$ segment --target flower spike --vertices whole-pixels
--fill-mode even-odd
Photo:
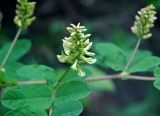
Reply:
[[[151,37],[153,35],[150,33],[150,29],[154,26],[154,23],[157,18],[155,15],[156,15],[155,7],[152,5],[150,5],[146,7],[141,9],[142,10],[138,11],[138,15],[135,16],[135,20],[137,20],[133,23],[135,24],[131,27],[131,29],[134,35],[135,34],[138,38],[143,39],[147,39]]]
[[[19,27],[23,29],[24,29],[28,28],[35,19],[35,16],[34,18],[33,13],[35,8],[35,4],[37,3],[33,2],[29,2],[28,0],[17,0],[18,2],[18,4],[16,6],[16,15],[14,19],[15,24]]]
[[[61,55],[57,55],[58,60],[63,63],[67,63],[71,64],[71,68],[74,70],[78,71],[78,74],[81,76],[85,76],[85,72],[81,69],[80,64],[85,63],[92,64],[96,62],[96,59],[92,58],[90,58],[96,54],[88,51],[92,46],[92,42],[90,42],[89,37],[92,35],[90,34],[83,34],[88,30],[84,27],[86,26],[80,26],[80,23],[78,23],[78,25],[71,24],[71,26],[66,28],[70,34],[70,37],[66,37],[62,40],[63,42],[63,46],[64,50]]]

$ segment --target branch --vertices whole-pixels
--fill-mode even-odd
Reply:
[[[47,81],[43,80],[45,81],[41,80],[43,81],[38,80],[36,81],[22,81],[16,82],[16,85],[21,85],[34,84],[47,84]]]
[[[124,71],[126,71],[130,65],[134,57],[135,56],[138,49],[140,45],[141,41],[141,39],[138,39],[138,40],[133,52],[132,53],[124,69]]]
[[[88,82],[96,81],[109,80],[118,79],[122,79],[120,78],[124,75],[118,74],[112,74],[114,75],[109,75],[99,76],[91,77],[87,77],[85,81]],[[129,75],[125,77],[127,77],[127,80],[132,80],[147,81],[154,81],[158,79],[154,77],[143,76]],[[43,80],[45,81],[21,81],[16,83],[17,85],[30,84],[47,84],[47,81]]]
[[[17,40],[19,37],[21,33],[22,29],[20,27],[17,32],[11,45],[3,61],[2,62],[1,66],[0,64],[0,69],[2,69],[6,63],[13,50]]]
[[[119,74],[115,74],[113,75],[108,75],[96,77],[90,77],[86,78],[86,82],[96,81],[109,80],[118,79],[122,79],[120,78],[124,75]],[[140,76],[133,75],[129,75],[125,77],[127,77],[126,81],[127,80],[134,80],[147,81],[154,81],[157,79],[154,77]]]

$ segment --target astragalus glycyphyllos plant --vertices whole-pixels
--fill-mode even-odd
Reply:
[[[0,53],[0,61],[1,65],[0,70],[0,87],[4,90],[1,97],[1,102],[4,107],[8,108],[7,112],[5,112],[5,116],[15,116],[19,115],[28,116],[77,116],[83,111],[83,107],[80,100],[88,96],[91,91],[90,84],[93,80],[98,83],[106,80],[117,79],[121,79],[121,78],[126,80],[131,79],[147,81],[155,81],[154,84],[155,87],[160,90],[160,79],[159,81],[160,73],[160,58],[152,55],[148,52],[138,50],[141,40],[146,39],[151,37],[150,29],[153,27],[156,16],[155,17],[156,12],[153,5],[148,6],[139,11],[135,21],[133,27],[131,28],[133,33],[138,37],[138,41],[136,45],[134,50],[130,49],[134,52],[127,52],[121,48],[112,43],[97,43],[95,46],[95,52],[91,52],[89,51],[92,46],[92,42],[90,40],[90,34],[84,34],[87,30],[85,26],[81,26],[79,22],[77,25],[71,24],[71,26],[66,28],[70,32],[70,36],[63,39],[63,50],[61,54],[56,56],[60,62],[70,64],[69,68],[74,70],[68,70],[62,74],[57,75],[57,73],[54,69],[44,65],[33,64],[31,65],[26,65],[17,61],[27,52],[28,52],[31,45],[30,41],[22,39],[18,40],[19,36],[23,30],[28,28],[35,19],[33,15],[35,4],[35,2],[30,2],[27,0],[18,0],[15,19],[14,20],[19,29],[12,43],[2,46]],[[84,64],[92,64],[94,63],[97,65],[102,66],[106,68],[110,68],[114,71],[119,73],[111,75],[95,76],[96,77],[90,76],[88,72],[89,68],[87,71],[85,66],[82,72],[81,65]],[[153,73],[153,77],[149,77],[133,75],[131,73],[142,72]],[[92,66],[89,72],[93,72],[98,69]],[[94,55],[97,58],[93,58]]]

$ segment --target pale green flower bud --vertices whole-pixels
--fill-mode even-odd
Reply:
[[[25,29],[29,27],[35,19],[35,16],[34,18],[33,13],[35,8],[35,4],[37,3],[33,2],[28,2],[28,0],[17,0],[18,2],[18,4],[16,6],[16,15],[14,19],[15,24],[19,27],[23,29]]]
[[[87,29],[86,30],[85,26],[80,26],[80,23],[78,23],[78,25],[71,24],[71,27],[69,27],[65,28],[69,31],[70,35],[70,37],[65,37],[63,40],[63,45],[64,51],[61,55],[57,55],[58,60],[63,63],[67,63],[71,64],[71,68],[74,70],[78,71],[78,74],[81,76],[85,76],[85,72],[81,69],[80,64],[85,63],[92,64],[96,62],[96,59],[90,58],[96,54],[88,51],[92,46],[92,42],[89,41],[89,36],[90,38],[91,34],[84,34],[84,33]]]
[[[154,25],[155,20],[157,19],[155,15],[156,15],[155,7],[152,5],[150,5],[146,7],[141,9],[142,10],[138,11],[138,15],[135,16],[135,20],[137,20],[133,23],[135,24],[131,27],[132,32],[139,38],[142,39],[147,39],[151,37],[152,35],[150,32],[150,30]]]

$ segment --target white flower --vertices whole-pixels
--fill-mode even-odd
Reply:
[[[89,41],[89,36],[90,38],[91,34],[84,34],[84,33],[87,29],[86,30],[85,26],[80,26],[80,23],[78,23],[78,25],[71,24],[71,27],[67,27],[68,32],[69,30],[70,36],[71,37],[66,37],[61,41],[63,41],[63,45],[64,51],[61,55],[57,55],[58,60],[63,63],[67,63],[71,64],[71,68],[74,70],[77,70],[79,75],[81,76],[85,76],[85,72],[80,68],[80,64],[83,63],[85,63],[92,64],[96,62],[96,59],[90,58],[96,54],[92,52],[87,51],[92,47],[92,45],[93,43]]]

